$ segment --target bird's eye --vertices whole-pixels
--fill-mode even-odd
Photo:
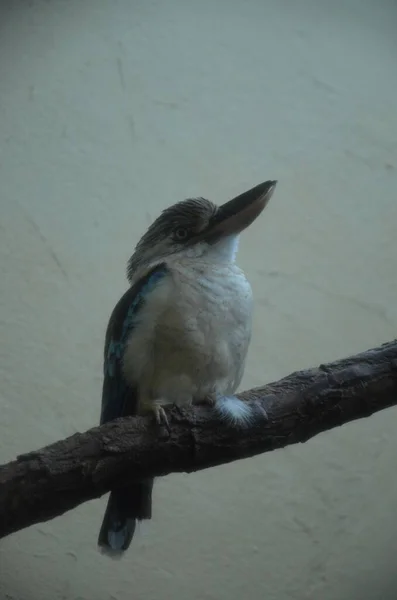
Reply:
[[[177,241],[183,241],[188,237],[189,233],[188,229],[187,229],[183,227],[179,227],[175,229],[174,234],[174,239]]]

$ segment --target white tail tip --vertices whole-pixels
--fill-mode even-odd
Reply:
[[[98,549],[101,554],[110,558],[114,560],[120,560],[123,556],[125,553],[124,551],[116,550],[111,549],[110,547],[98,546]]]

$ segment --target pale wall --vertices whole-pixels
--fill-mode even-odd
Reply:
[[[221,201],[265,179],[277,178],[280,184],[268,210],[241,242],[240,260],[252,282],[256,299],[255,330],[243,387],[260,384],[295,370],[363,350],[395,337],[397,324],[397,210],[396,205],[397,167],[397,8],[394,1],[199,0],[41,1],[3,0],[0,10],[0,103],[1,291],[0,295],[1,461],[96,424],[99,417],[102,348],[106,321],[114,304],[125,289],[125,262],[140,234],[162,208],[193,193]],[[105,499],[87,504],[61,518],[23,531],[1,542],[0,597],[14,600],[105,599],[328,600],[396,599],[397,411],[390,411],[321,436],[307,444],[191,476],[173,476],[157,482],[153,518],[120,564],[108,560],[97,553],[96,541]]]

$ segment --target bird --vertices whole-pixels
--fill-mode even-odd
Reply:
[[[244,273],[235,263],[240,235],[262,212],[274,192],[277,180],[268,180],[220,205],[201,197],[188,198],[165,208],[139,240],[127,265],[128,288],[111,313],[105,335],[102,398],[100,424],[125,416],[150,415],[156,425],[170,429],[165,407],[169,405],[188,406],[202,404],[210,406],[225,426],[247,427],[258,417],[254,407],[234,395],[243,377],[252,328],[253,296],[251,286]],[[121,482],[111,489],[98,538],[100,552],[119,559],[130,546],[138,522],[152,518],[153,477],[137,481]]]

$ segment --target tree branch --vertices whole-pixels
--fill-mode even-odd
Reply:
[[[248,402],[260,403],[267,413],[268,419],[247,430],[240,430],[220,424],[207,408],[181,409],[174,407],[167,411],[171,426],[171,434],[161,435],[150,420],[142,417],[121,419],[70,437],[34,452],[20,456],[14,461],[0,467],[0,538],[36,523],[49,520],[87,501],[103,495],[121,478],[126,477],[163,476],[173,472],[191,472],[249,457],[289,445],[303,442],[324,431],[364,417],[397,404],[397,340],[361,354],[313,369],[293,373],[277,382],[244,392],[238,396]]]

